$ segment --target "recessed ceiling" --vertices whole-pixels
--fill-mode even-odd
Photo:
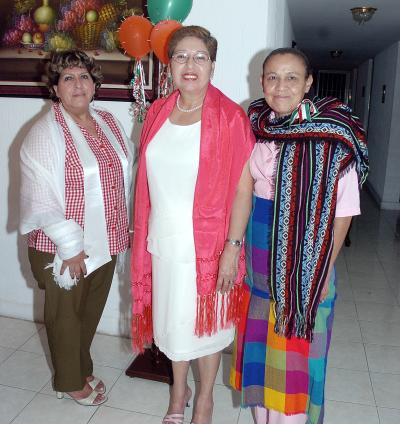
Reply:
[[[297,46],[309,56],[314,68],[321,69],[352,69],[368,59],[373,57],[378,53],[393,43],[400,40],[400,0],[372,0],[368,1],[344,0],[288,0],[288,5]],[[350,9],[359,6],[372,6],[378,9],[370,21],[360,25],[353,20]],[[343,54],[338,59],[332,59],[329,52],[333,50],[342,50]]]

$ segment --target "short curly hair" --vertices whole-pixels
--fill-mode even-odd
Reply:
[[[174,53],[176,47],[178,43],[182,40],[187,37],[192,37],[200,39],[205,45],[209,54],[211,61],[215,63],[217,53],[218,43],[208,30],[200,26],[185,26],[180,28],[173,33],[169,41],[168,46],[168,56],[170,60]]]
[[[78,67],[87,69],[93,80],[96,90],[100,87],[103,80],[103,75],[100,66],[95,62],[94,58],[90,57],[84,52],[81,50],[76,49],[72,50],[68,50],[60,52],[53,52],[46,66],[46,83],[50,93],[50,98],[54,101],[59,101],[53,86],[57,86],[62,71],[67,68]]]

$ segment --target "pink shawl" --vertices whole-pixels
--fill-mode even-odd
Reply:
[[[202,113],[199,169],[195,190],[193,210],[193,226],[196,256],[197,286],[197,312],[195,333],[199,336],[216,333],[220,316],[219,328],[226,328],[237,323],[240,313],[240,303],[242,292],[242,284],[245,274],[244,254],[242,250],[239,265],[239,272],[234,286],[220,302],[215,291],[219,259],[228,232],[232,207],[238,183],[244,166],[250,155],[255,141],[247,116],[239,106],[210,84],[204,102]],[[133,346],[135,351],[143,351],[145,345],[152,343],[152,289],[151,256],[146,249],[146,243],[150,206],[145,154],[147,146],[172,112],[179,92],[175,91],[170,97],[155,101],[148,112],[141,135],[135,193],[134,210],[134,233],[131,263],[131,271],[133,306],[132,328]]]

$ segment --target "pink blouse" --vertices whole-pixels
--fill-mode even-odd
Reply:
[[[250,171],[254,181],[254,192],[256,196],[271,200],[274,198],[275,181],[275,172],[279,151],[279,146],[274,143],[256,143],[250,159]],[[360,215],[360,199],[356,169],[354,167],[340,179],[338,185],[338,189],[336,209],[335,217],[343,217]]]

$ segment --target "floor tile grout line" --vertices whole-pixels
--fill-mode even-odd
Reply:
[[[14,350],[7,356],[0,361],[0,366],[13,355],[16,351],[16,349]]]
[[[131,412],[143,415],[162,418],[163,416],[164,415],[160,415],[150,414],[142,411],[130,409],[127,409],[116,407],[109,405],[104,405],[104,407],[122,410],[123,411]],[[239,415],[240,407],[240,406],[238,406],[233,409],[238,409],[238,413]],[[114,384],[117,384],[118,380],[122,377],[120,376],[116,381]],[[224,385],[225,389],[226,388],[228,387]],[[110,391],[111,393],[111,390]]]
[[[13,386],[8,384],[0,383],[0,388],[1,386],[13,389],[16,389],[25,391],[35,393],[37,393],[37,390],[35,390],[24,388]]]
[[[349,278],[349,286],[353,297],[356,310],[357,321],[362,341],[364,354],[365,355],[365,359],[367,363],[367,371],[375,406],[378,417],[379,424],[380,421],[375,394],[374,388],[373,387],[371,375],[366,352],[363,333],[361,328],[358,309],[353,285],[351,284],[350,277],[350,269],[349,264],[352,258],[346,256],[345,251],[343,255],[344,261],[346,266],[347,274]],[[374,254],[377,259],[379,264],[383,268],[381,263],[379,259],[377,250],[374,246]],[[385,274],[385,278],[387,283],[388,283],[387,279]]]
[[[346,404],[355,405],[366,406],[374,408],[378,408],[377,407],[376,405],[372,405],[358,402],[354,402],[338,400],[331,399],[325,398],[325,400],[328,400],[330,402],[342,403]],[[396,408],[391,408],[394,409]]]
[[[400,374],[398,373],[384,372],[374,371],[370,371],[370,374],[388,375],[399,377],[400,380]],[[400,405],[399,403],[399,408],[391,408],[393,409],[400,410]]]
[[[101,405],[98,405],[93,412],[93,413],[87,421],[86,424],[90,424],[89,423],[96,414],[99,409],[100,409]]]
[[[374,397],[377,409],[379,422],[380,422],[379,409],[380,408],[382,408],[382,406],[378,405],[376,401],[375,394],[374,385],[373,387],[372,381],[371,374],[390,375],[396,375],[398,374],[387,373],[373,372],[371,371],[369,372],[370,376],[371,384]],[[400,411],[400,408],[389,408],[398,411]]]
[[[117,378],[116,378],[114,382],[110,387],[111,388],[107,388],[107,393],[110,393],[119,379],[120,379],[122,375],[126,375],[124,373],[125,371],[124,370],[120,370],[121,372]]]
[[[383,273],[384,271],[385,278],[391,291],[394,296],[395,297],[397,306],[400,306],[400,303],[399,298],[394,291],[392,286],[390,285],[388,276],[385,267],[383,267]]]
[[[385,347],[389,347],[400,348],[400,345],[396,345],[383,343],[371,343],[373,342],[362,341],[361,343],[368,345],[379,346]],[[369,320],[368,322],[370,322]]]
[[[30,389],[21,387],[15,386],[9,384],[5,384],[0,382],[0,386],[3,386],[16,389],[28,391],[38,393],[48,384],[49,380],[47,380],[45,384],[46,385],[40,386],[42,387],[38,390],[34,389]]]
[[[30,336],[26,341],[19,346],[18,346],[17,350],[18,350],[27,343],[34,337],[38,334],[40,330],[37,330],[35,333]]]
[[[397,306],[400,306],[399,300],[395,294],[392,287],[390,286],[388,277],[387,272],[383,264],[383,261],[379,258],[381,257],[377,256],[381,267],[382,267],[384,274],[386,282],[388,285],[390,289],[390,290],[396,299]],[[385,218],[385,214],[380,214],[382,215],[385,222],[390,226],[392,225],[390,224],[392,223],[388,222],[387,218]],[[395,233],[394,231],[394,235],[395,237]]]
[[[110,406],[106,404],[102,404],[104,405],[100,405],[96,412],[102,408],[114,409],[117,410],[125,412],[138,414],[146,416],[154,417],[159,418],[157,417],[161,417],[161,415],[149,414],[144,412],[131,410],[125,409],[120,407]]]
[[[367,343],[361,331],[361,326],[360,329],[362,341],[351,341],[354,343],[363,343],[364,354],[366,358],[367,362],[368,371],[372,387],[372,382],[371,377],[372,373],[368,359],[367,354],[367,345],[384,346],[389,346],[393,347],[400,348],[400,346],[390,345],[383,345],[379,343]],[[110,391],[112,390],[119,379],[120,379],[124,372],[124,370],[120,368],[115,368],[111,366],[96,363],[96,365],[117,369],[121,371],[117,379],[116,379],[111,387]],[[389,269],[386,269],[383,264],[384,261],[378,256],[379,262],[381,267],[383,268],[384,274],[383,278],[388,282],[388,275]],[[357,319],[359,326],[361,321],[369,322],[373,322],[377,320],[363,320],[359,319],[358,310],[355,299],[353,302],[355,305],[357,315]],[[17,351],[21,351],[30,353],[37,354],[37,352],[33,352],[25,351],[19,348],[11,347],[6,347],[14,350],[10,356]],[[351,260],[351,257],[345,258],[344,256],[343,261],[344,261],[343,268],[348,269],[348,264]],[[34,396],[34,400],[37,396],[37,394],[46,394],[44,393],[36,392],[32,390],[26,389],[20,389],[36,393]],[[373,371],[374,374],[386,374],[399,375],[388,372],[382,373]],[[93,415],[89,419],[89,421],[93,420],[93,417],[97,412],[100,408],[96,408]],[[353,295],[354,293],[354,287],[350,284],[350,289]],[[365,405],[361,404],[352,402],[343,402],[359,405]],[[373,389],[373,394],[375,403],[376,405],[375,392]],[[24,342],[27,343],[34,335],[32,335],[29,339]],[[365,370],[355,370],[353,371],[365,372]],[[145,414],[141,412],[136,412],[144,415],[152,415],[150,414]],[[239,408],[238,420],[240,419],[240,410]],[[105,405],[105,407],[115,409],[119,408],[109,407]],[[388,220],[388,215],[385,215],[385,219]],[[331,400],[331,401],[340,403],[342,401],[335,401]],[[384,408],[389,409],[398,410],[395,408]],[[389,285],[393,292],[393,287]],[[347,271],[346,279],[349,274]],[[380,419],[379,414],[378,410],[378,419]],[[346,275],[344,270],[342,274]],[[396,324],[396,322],[392,322],[391,324]],[[378,405],[374,408],[378,409]],[[380,305],[384,305],[382,302]],[[391,306],[397,306],[396,304]],[[118,337],[117,335],[112,337]],[[340,339],[336,340],[340,342]],[[346,341],[343,338],[342,341]],[[334,368],[339,368],[337,367],[331,367]],[[39,329],[37,332],[41,331]]]
[[[34,354],[47,357],[51,357],[50,351],[49,353],[47,353],[44,351],[41,352],[41,353],[28,350],[24,350],[24,349],[19,348],[15,350],[17,351],[15,352],[21,352]]]
[[[10,422],[10,424],[12,424],[21,414],[34,400],[40,393],[38,392],[36,392],[34,396],[32,398],[18,413]]]
[[[374,399],[374,403],[375,401],[376,408],[378,408],[376,397],[376,396],[372,379],[370,365],[369,366],[368,356],[366,350],[366,346],[365,348],[366,343],[363,343],[363,346],[365,358],[367,363],[369,380],[370,382],[372,392]],[[379,414],[378,415],[378,419],[380,423],[380,421]],[[377,412],[378,414],[378,409]]]
[[[335,402],[349,404],[354,405],[365,406],[375,408],[377,408],[377,406],[374,402],[374,404],[363,403],[359,402],[354,402],[339,400],[330,398],[325,396],[325,401]]]

